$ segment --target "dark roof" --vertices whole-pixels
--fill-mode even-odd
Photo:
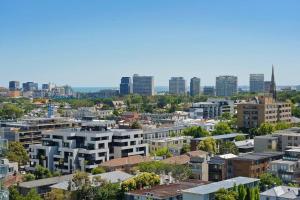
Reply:
[[[229,159],[232,160],[255,160],[253,161],[259,160],[273,158],[279,156],[283,156],[284,153],[280,152],[267,152],[263,153],[252,153],[244,154],[234,158]]]
[[[183,182],[166,185],[161,185],[155,186],[150,189],[147,189],[137,190],[126,193],[128,195],[141,196],[150,197],[154,199],[167,199],[171,197],[175,197],[182,194],[182,190],[184,190],[203,185],[210,183],[206,181],[194,180],[188,180],[188,182]]]

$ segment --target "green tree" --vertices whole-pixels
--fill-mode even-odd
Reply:
[[[194,138],[205,137],[210,135],[210,133],[206,130],[199,126],[191,126],[193,127],[189,127],[185,129],[184,128],[183,134],[186,136],[192,136]]]
[[[14,104],[10,103],[7,103],[3,105],[2,109],[0,109],[0,118],[5,119],[16,119],[22,117],[24,113],[23,109],[20,108]]]
[[[105,173],[106,172],[104,168],[99,166],[97,167],[92,169],[92,171],[91,171],[93,175]]]
[[[227,190],[223,188],[219,190],[218,190],[215,195],[215,200],[237,200],[238,196],[238,195],[235,191]]]
[[[292,126],[288,123],[284,122],[278,122],[277,124],[276,122],[275,129],[276,130],[282,130],[290,128]]]
[[[300,107],[296,106],[293,106],[292,109],[292,115],[299,118],[300,116]]]
[[[257,135],[265,135],[272,134],[275,130],[275,129],[274,125],[273,125],[269,123],[262,123],[258,129],[257,133],[259,134]]]
[[[184,154],[190,151],[190,145],[188,144],[183,144],[181,151],[181,154]]]
[[[246,140],[246,136],[244,135],[238,135],[235,137],[235,141],[241,141]]]
[[[269,173],[264,173],[259,176],[260,181],[260,185],[261,191],[263,191],[274,186],[278,186],[282,185],[282,180],[278,177],[275,176]]]
[[[217,152],[217,147],[216,140],[210,137],[208,138],[207,138],[203,140],[198,144],[197,148],[200,150],[201,150],[214,154],[218,153]]]
[[[24,200],[42,200],[42,199],[35,189],[31,189],[25,197]]]
[[[237,191],[238,189],[238,200],[245,200],[247,195],[247,191],[244,185],[240,184],[242,185],[239,185]]]
[[[65,191],[60,189],[52,189],[50,192],[46,193],[45,198],[44,196],[44,200],[63,200],[70,199],[70,193],[69,191]]]
[[[102,200],[107,200],[122,199],[123,193],[121,190],[120,185],[121,184],[117,184],[109,183],[105,182],[97,189],[95,199]]]
[[[159,184],[160,182],[160,177],[154,173],[143,172],[143,173],[138,174],[138,175],[123,182],[121,184],[122,191],[129,191],[137,189],[141,189],[145,187],[151,187]]]
[[[219,153],[222,154],[227,154],[231,153],[237,155],[238,155],[239,152],[237,147],[236,146],[233,142],[227,141],[229,142],[224,142],[220,144]]]
[[[215,125],[215,130],[211,133],[214,135],[220,135],[232,133],[232,131],[229,125],[227,124],[229,123],[223,122],[219,122],[219,123]]]
[[[9,151],[7,153],[7,157],[10,161],[17,162],[18,162],[19,165],[26,165],[29,160],[29,157],[27,152],[23,145],[19,142],[10,142],[9,145]]]
[[[34,172],[36,179],[42,179],[52,177],[52,175],[49,169],[42,166],[38,165],[36,168],[35,172]]]
[[[23,181],[26,182],[35,180],[35,178],[34,174],[28,173],[23,176]]]
[[[21,195],[20,194],[17,188],[17,186],[12,186],[10,187],[9,188],[9,200],[23,200],[23,196]]]
[[[161,162],[154,161],[150,162],[140,163],[137,168],[140,172],[146,172],[158,174],[166,174],[171,173],[176,180],[185,180],[189,178],[191,176],[192,172],[190,168],[188,166],[175,164],[168,164]]]
[[[141,129],[142,127],[138,121],[134,121],[131,126],[131,129]]]
[[[163,148],[158,149],[154,152],[151,152],[152,155],[157,156],[163,156],[167,158],[172,157],[172,155],[168,148],[167,147],[163,147]]]
[[[224,114],[223,112],[220,118],[222,120],[231,120],[232,119],[232,115],[228,112],[225,112]]]
[[[72,179],[69,184],[69,190],[76,190],[71,193],[71,198],[72,200],[93,199],[93,198],[95,195],[95,191],[93,188],[90,180],[87,173],[85,172],[77,171],[74,175]]]

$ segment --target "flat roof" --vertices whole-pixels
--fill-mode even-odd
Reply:
[[[281,160],[275,160],[270,163],[274,163],[283,164],[287,164],[291,165],[296,163],[299,161],[293,161],[285,160],[279,159]]]
[[[259,180],[259,179],[244,177],[238,177],[230,179],[229,179],[222,181],[212,183],[205,185],[200,186],[189,189],[183,191],[183,193],[189,193],[202,195],[209,194],[217,192],[220,188],[228,189],[232,188],[235,184],[237,185],[244,184],[242,185],[247,184],[260,181]]]
[[[276,156],[284,155],[284,153],[280,152],[265,152],[263,153],[250,153],[237,156],[239,157],[233,158],[231,159],[235,160],[257,160],[269,158]]]

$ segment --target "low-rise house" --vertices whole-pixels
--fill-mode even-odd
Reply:
[[[250,188],[255,187],[259,184],[259,179],[244,177],[238,177],[234,178],[218,182],[211,183],[209,184],[196,187],[181,191],[183,192],[183,200],[213,200],[215,196],[215,194],[218,190],[223,188],[226,189],[230,189],[234,187],[234,185],[243,185]]]
[[[134,176],[127,173],[120,171],[112,171],[114,172],[110,172],[94,175],[89,175],[89,178],[92,186],[96,186],[101,187],[101,183],[97,182],[98,179],[111,183],[119,183],[128,179],[132,178]],[[68,181],[63,181],[61,182],[60,182],[51,186],[50,185],[51,189],[56,189],[68,191],[70,189],[73,191],[77,189],[72,182]]]
[[[260,200],[300,200],[300,188],[291,187],[285,186],[278,186],[273,188],[272,188],[264,192],[260,193]]]
[[[138,200],[136,199],[143,200],[153,199],[158,200],[177,200],[182,199],[182,190],[184,190],[203,185],[207,184],[209,182],[202,181],[188,180],[190,181],[175,183],[162,185],[158,185],[148,189],[136,190],[128,192],[125,195],[125,199],[128,200]]]
[[[73,174],[69,174],[71,175],[67,175],[61,176],[48,178],[25,182],[20,183],[18,189],[19,187],[19,190],[20,194],[25,195],[32,189],[34,189],[38,192],[37,193],[42,195],[47,193],[51,191],[51,186],[58,183],[72,180],[73,176]]]

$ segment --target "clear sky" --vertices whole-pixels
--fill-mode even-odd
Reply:
[[[171,76],[184,76],[187,80],[196,75],[202,79],[202,85],[215,85],[215,76],[231,74],[239,76],[239,85],[248,85],[250,73],[265,73],[266,79],[270,79],[271,73],[271,64],[275,65],[277,85],[300,84],[300,0],[173,0],[0,0],[0,85],[7,86],[9,80],[34,81],[41,83],[50,81],[59,84],[69,84],[73,86],[118,86],[121,76],[130,76],[135,73],[146,75],[155,75],[155,85],[168,85],[168,81]]]

